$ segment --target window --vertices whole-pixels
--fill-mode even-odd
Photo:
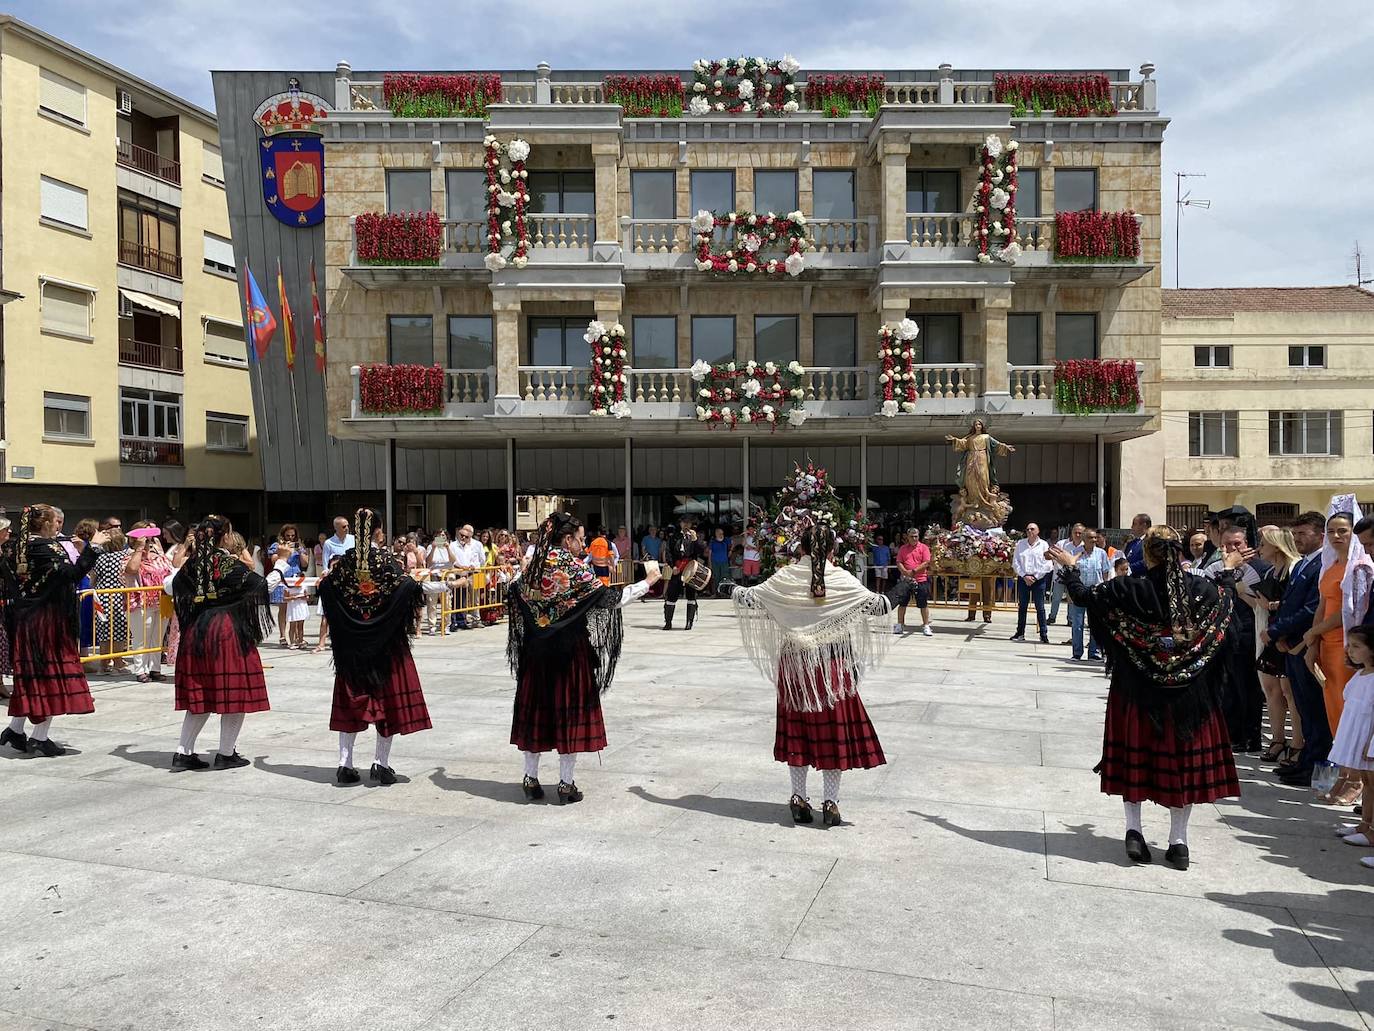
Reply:
[[[733,316],[692,316],[692,361],[723,362],[732,360],[735,355],[735,321]]]
[[[595,172],[590,170],[570,171],[542,171],[529,173],[530,212],[549,214],[579,214],[590,215],[595,213]]]
[[[1231,345],[1200,345],[1194,347],[1194,364],[1196,368],[1230,368],[1232,364]]]
[[[82,230],[88,230],[88,214],[87,191],[81,188],[43,175],[40,180],[41,207],[40,212],[43,219]]]
[[[40,280],[40,325],[42,331],[90,339],[92,335],[91,323],[94,291],[74,285],[61,284],[50,280]]]
[[[670,219],[675,217],[675,203],[676,177],[673,171],[633,171],[630,175],[632,219]]]
[[[910,316],[918,325],[918,363],[931,364],[948,364],[960,362],[962,353],[961,338],[961,320],[958,314],[920,314]]]
[[[1023,367],[1041,365],[1040,313],[1018,313],[1007,315],[1007,362],[1013,366]]]
[[[531,317],[528,324],[530,358],[532,365],[548,367],[576,367],[580,373],[588,362],[588,346],[584,338],[589,319],[584,316],[567,318],[551,317]]]
[[[1097,314],[1057,314],[1056,319],[1056,335],[1055,358],[1061,361],[1073,359],[1092,359],[1097,357]]]
[[[1238,413],[1234,411],[1190,412],[1188,416],[1189,436],[1189,456],[1194,457],[1238,457]]]
[[[754,359],[760,363],[770,361],[784,365],[798,359],[798,317],[794,315],[761,315],[754,318],[755,345]]]
[[[813,219],[845,220],[856,218],[855,172],[850,170],[813,171]]]
[[[247,356],[244,327],[227,322],[208,318],[204,320],[204,355],[208,359],[242,365],[247,365]]]
[[[1290,368],[1325,368],[1325,347],[1321,345],[1294,345],[1288,347],[1288,363]]]
[[[1078,169],[1058,168],[1054,174],[1054,200],[1056,212],[1094,211],[1097,207],[1097,174],[1095,169]]]
[[[1338,411],[1269,411],[1269,446],[1271,456],[1336,456],[1342,454],[1342,413]]]
[[[86,126],[87,92],[85,86],[48,70],[39,68],[39,110],[77,126]]]
[[[959,213],[964,207],[959,195],[959,175],[958,171],[938,170],[907,170],[907,213]]]
[[[1041,217],[1040,174],[1038,169],[1017,168],[1018,184],[1015,201],[1015,212],[1017,219]]]
[[[217,184],[223,186],[225,182],[222,154],[219,147],[207,142],[203,142],[203,177]]]
[[[857,317],[852,315],[818,315],[813,317],[813,338],[814,364],[819,367],[852,367],[857,365]]]
[[[232,241],[207,232],[203,234],[204,242],[204,267],[206,271],[236,277],[236,267]]]
[[[427,366],[434,365],[433,321],[431,316],[394,316],[388,316],[388,360],[390,364],[417,364]]]
[[[797,172],[789,170],[756,170],[754,174],[755,192],[755,212],[762,213],[786,214],[798,210],[798,189]]]
[[[120,393],[121,403],[121,437],[146,440],[179,441],[181,437],[180,427],[181,399],[179,395],[152,391],[123,388]]]
[[[130,193],[121,193],[119,197],[119,259],[121,263],[173,278],[181,278],[178,210]]]
[[[446,219],[453,221],[470,221],[485,222],[487,215],[487,201],[486,180],[483,172],[475,170],[451,170],[445,172],[445,189]]]
[[[450,316],[448,320],[448,336],[447,367],[457,369],[486,369],[494,366],[493,329],[492,317],[485,316]]]
[[[411,212],[431,210],[430,174],[428,170],[387,170],[386,174],[387,212]]]
[[[212,412],[206,411],[206,450],[212,452],[224,452],[247,453],[249,449],[248,428],[248,418],[244,416]]]
[[[632,319],[632,331],[630,364],[637,369],[665,369],[674,368],[676,363],[676,318],[671,316],[638,316]]]
[[[702,210],[711,211],[721,216],[735,209],[734,188],[734,173],[730,171],[692,171],[690,176],[691,216]]]
[[[90,440],[90,397],[45,391],[43,395],[44,409],[44,437]]]

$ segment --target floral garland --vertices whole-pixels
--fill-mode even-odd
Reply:
[[[693,96],[687,110],[694,116],[702,116],[712,113],[749,114],[779,116],[797,111],[795,76],[801,65],[789,54],[779,59],[770,61],[762,58],[746,57],[693,61]]]
[[[740,423],[768,423],[774,430],[781,419],[797,428],[806,421],[805,396],[802,381],[805,370],[796,360],[783,367],[771,362],[759,363],[752,360],[742,365],[732,362],[713,364],[698,360],[690,369],[693,380],[703,385],[698,389],[696,414],[699,421],[713,425],[719,422],[733,429]]]
[[[1016,532],[992,532],[958,523],[950,531],[936,525],[928,527],[922,538],[931,550],[933,567],[941,572],[970,576],[1014,576],[1012,564],[1015,546],[1022,535]]]
[[[870,547],[872,534],[878,528],[868,520],[862,505],[855,500],[844,501],[829,482],[826,468],[809,462],[806,468],[794,463],[794,472],[770,503],[766,511],[760,511],[754,524],[755,539],[759,547],[764,575],[770,575],[779,568],[800,559],[801,531],[818,523],[825,523],[836,531],[836,563],[852,573],[859,573],[859,559]]]
[[[1030,110],[1037,118],[1046,110],[1053,110],[1057,117],[1115,116],[1116,110],[1112,97],[1110,79],[1104,74],[1023,73],[997,73],[994,77],[993,92],[996,103],[1012,104],[1014,117],[1024,117]]]
[[[1079,415],[1101,412],[1134,412],[1140,407],[1141,399],[1136,363],[1132,360],[1088,359],[1076,359],[1055,362],[1054,375],[1055,406],[1058,411]]]
[[[509,266],[523,269],[527,263],[530,244],[526,214],[529,202],[528,173],[525,164],[530,152],[530,146],[525,140],[517,138],[506,144],[500,144],[494,136],[488,134],[484,140],[486,151],[485,167],[488,199],[487,213],[488,251],[484,264],[493,273]],[[503,250],[504,239],[511,236],[515,239],[510,250]],[[509,217],[502,216],[505,208],[511,209]],[[503,164],[507,158],[511,164],[509,171]]]
[[[884,74],[845,74],[808,75],[804,90],[807,109],[830,118],[846,118],[856,110],[870,117],[876,117],[885,99],[886,82]]]
[[[878,354],[881,366],[879,381],[883,400],[879,414],[890,419],[900,410],[909,414],[916,411],[917,393],[913,368],[915,353],[913,343],[920,332],[915,320],[904,319],[895,326],[884,324],[879,328],[879,347]]]
[[[979,263],[991,263],[994,255],[1005,263],[1014,264],[1021,254],[1021,248],[1016,239],[1015,202],[1018,185],[1017,162],[1018,141],[1012,140],[1004,145],[999,136],[988,135],[981,150],[980,179],[972,201],[977,218],[975,230]]]
[[[661,75],[607,75],[603,81],[604,102],[621,106],[626,117],[680,118],[683,114],[685,97],[684,85],[677,74]]]
[[[359,403],[361,411],[409,415],[436,414],[443,411],[446,379],[444,369],[439,365],[427,366],[415,364],[388,365],[372,363],[361,366],[359,380]]]
[[[592,362],[590,387],[591,401],[591,415],[603,417],[609,414],[618,419],[630,415],[630,407],[626,397],[628,378],[625,371],[627,353],[624,327],[619,322],[609,326],[594,319],[588,325],[584,338],[591,348]]]
[[[1078,212],[1057,212],[1055,218],[1055,261],[1136,261],[1140,256],[1140,225],[1133,211],[1112,212],[1082,211]]]
[[[363,213],[356,216],[354,221],[357,261],[365,264],[438,266],[443,247],[443,226],[438,214],[432,211],[413,212]]]
[[[502,81],[499,74],[430,74],[394,73],[383,77],[383,101],[397,118],[487,118],[487,105],[502,101]]]
[[[784,272],[795,278],[805,269],[805,252],[814,247],[804,214],[797,210],[781,217],[770,213],[760,215],[747,212],[730,212],[723,217],[702,209],[692,218],[691,226],[697,240],[695,264],[698,270],[729,274],[754,273],[776,274]],[[716,228],[728,228],[734,231],[734,244],[722,254],[713,253],[712,246]],[[760,253],[766,246],[785,246],[787,256],[781,260],[774,258],[765,260]]]

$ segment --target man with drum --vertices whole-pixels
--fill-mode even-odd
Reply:
[[[699,536],[691,520],[683,518],[677,533],[670,534],[665,541],[663,552],[665,561],[673,571],[665,592],[664,631],[673,629],[674,612],[679,597],[685,595],[687,603],[686,629],[692,630],[698,610],[697,595],[709,585],[711,575],[707,544]]]

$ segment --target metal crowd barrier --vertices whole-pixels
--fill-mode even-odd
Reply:
[[[91,635],[93,645],[91,654],[82,656],[82,663],[97,662],[161,652],[166,629],[172,616],[171,599],[160,587],[86,588],[78,592],[78,602],[83,608],[89,599],[93,606]],[[122,639],[116,639],[115,635],[118,613],[123,610],[125,632]],[[151,624],[145,626],[145,616],[151,607],[154,614]]]

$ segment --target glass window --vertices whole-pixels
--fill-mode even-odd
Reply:
[[[733,316],[693,316],[691,325],[692,341],[692,361],[723,362],[732,360],[735,355],[735,321]]]
[[[179,395],[125,388],[121,392],[121,436],[157,440],[180,441],[180,413],[181,399]]]
[[[1238,413],[1234,411],[1220,412],[1189,412],[1189,455],[1193,457],[1238,457]]]
[[[203,345],[205,357],[237,364],[247,364],[247,356],[244,327],[212,319],[206,319],[204,323],[204,340]]]
[[[386,175],[387,205],[388,212],[411,212],[431,210],[430,174],[428,170],[387,170]]]
[[[530,213],[555,214],[595,214],[595,172],[588,170],[572,171],[529,171]]]
[[[492,317],[488,316],[449,316],[448,323],[447,367],[454,369],[486,369],[494,364]]]
[[[704,209],[722,216],[735,208],[734,192],[734,175],[732,171],[692,171],[690,179],[691,205],[691,215]]]
[[[1289,359],[1288,363],[1291,368],[1325,368],[1325,347],[1321,345],[1293,345],[1288,348]]]
[[[1007,315],[1007,360],[1010,365],[1020,367],[1041,365],[1040,313],[1017,313]]]
[[[1056,212],[1072,212],[1097,210],[1097,174],[1095,169],[1081,169],[1057,168],[1054,174],[1054,199]]]
[[[1334,456],[1342,454],[1342,413],[1338,411],[1270,411],[1269,416],[1269,440],[1270,454],[1274,456]]]
[[[813,219],[851,220],[856,217],[855,171],[850,170],[813,171]]]
[[[1055,358],[1061,361],[1075,359],[1092,359],[1097,357],[1097,318],[1095,314],[1057,314],[1056,319],[1056,335]]]
[[[1196,368],[1230,368],[1232,364],[1231,351],[1231,345],[1202,345],[1194,347],[1194,363]]]
[[[635,369],[665,369],[674,368],[676,364],[676,318],[671,316],[638,316],[632,319],[631,357],[630,362]]]
[[[562,172],[561,209],[562,213],[595,214],[595,173],[591,170]]]
[[[798,193],[797,172],[790,170],[756,170],[754,174],[755,190],[755,201],[754,210],[758,213],[786,214],[798,209]]]
[[[45,392],[43,396],[44,406],[44,435],[48,436],[90,439],[90,397],[84,396]]]
[[[755,342],[754,360],[761,362],[771,361],[782,365],[798,359],[798,317],[794,315],[761,315],[754,318]]]
[[[817,367],[852,367],[857,365],[857,317],[852,315],[818,315],[813,317],[813,340],[814,362]]]
[[[1040,191],[1040,173],[1038,169],[1026,169],[1018,167],[1018,186],[1016,194],[1016,218],[1035,218],[1041,216]]]
[[[206,411],[206,451],[216,451],[245,453],[249,450],[248,429],[248,420],[246,416],[218,413]]]
[[[528,324],[529,348],[531,364],[542,367],[583,366],[590,362],[590,349],[583,337],[588,322],[588,318],[530,317]]]
[[[236,275],[236,265],[232,241],[228,239],[206,232],[203,236],[205,270],[232,276]]]
[[[431,316],[388,316],[388,361],[392,364],[416,364],[429,366],[434,364],[433,320]]]
[[[485,221],[487,199],[485,174],[477,170],[450,170],[445,173],[445,187],[446,219],[453,221]]]
[[[907,170],[907,212],[912,213],[959,213],[966,207],[959,198],[959,175],[958,171],[933,170]]]
[[[675,217],[676,174],[670,171],[634,171],[630,176],[632,211],[632,219],[669,219]]]

